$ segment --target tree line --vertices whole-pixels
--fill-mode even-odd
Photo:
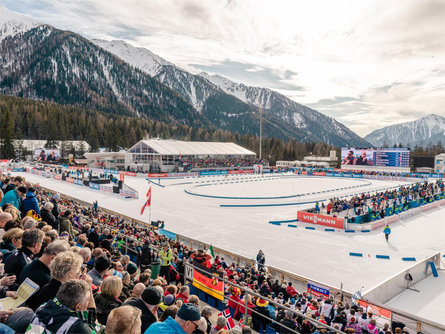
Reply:
[[[52,142],[58,140],[86,140],[90,145],[93,152],[102,147],[112,151],[130,147],[145,137],[194,141],[210,141],[233,142],[257,153],[259,149],[259,137],[247,134],[243,135],[236,133],[211,127],[207,128],[190,126],[177,123],[167,123],[144,117],[140,118],[126,115],[122,116],[94,110],[88,110],[70,106],[63,106],[58,104],[9,96],[0,95],[0,106],[1,122],[0,126],[1,136],[0,154],[2,158],[16,158],[11,139],[37,139]],[[311,154],[322,156],[328,155],[330,150],[339,150],[335,147],[324,143],[302,142],[293,139],[283,140],[275,138],[263,138],[263,157],[273,163],[279,160],[301,160],[305,156]]]

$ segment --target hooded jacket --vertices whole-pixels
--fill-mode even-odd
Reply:
[[[77,312],[60,303],[57,298],[55,298],[38,308],[31,322],[32,325],[41,325],[47,332],[56,333],[63,327],[63,333],[93,334],[98,333],[98,328],[94,325],[95,319],[94,310],[91,310],[83,312]]]
[[[5,204],[11,204],[19,210],[20,210],[20,208],[22,201],[21,197],[18,195],[17,190],[18,189],[13,189],[5,194],[0,203],[0,206],[3,206]]]
[[[25,216],[28,212],[29,210],[33,210],[38,214],[40,215],[41,214],[38,203],[35,193],[31,192],[32,191],[27,191],[25,198],[23,201],[22,211],[22,215]]]

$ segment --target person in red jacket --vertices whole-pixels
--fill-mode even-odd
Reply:
[[[231,316],[234,317],[235,315],[236,310],[240,302],[241,304],[242,302],[242,301],[239,296],[240,296],[240,289],[235,287],[233,287],[231,292],[231,296],[229,298],[228,302],[228,306]]]
[[[297,292],[293,286],[292,287],[292,282],[290,282],[289,281],[288,286],[286,289],[287,294],[291,297],[294,297]]]
[[[188,299],[190,295],[190,290],[189,286],[186,285],[182,286],[179,293],[176,297],[177,300],[179,298],[183,300],[184,304],[186,304],[190,301]]]

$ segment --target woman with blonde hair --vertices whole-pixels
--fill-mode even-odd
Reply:
[[[12,228],[5,233],[3,237],[3,241],[0,245],[0,251],[3,255],[3,262],[5,262],[8,256],[17,249],[21,248],[22,244],[22,236],[24,231],[22,229],[16,228]]]
[[[102,325],[106,325],[108,317],[111,311],[116,308],[122,306],[122,301],[117,298],[121,295],[123,285],[122,281],[119,277],[115,276],[111,276],[104,279],[101,284],[100,289],[100,293],[97,293],[94,298],[96,303],[97,319]]]
[[[50,268],[51,278],[48,284],[44,286],[33,296],[28,300],[27,305],[34,310],[35,310],[43,303],[56,297],[58,291],[61,285],[71,279],[83,279],[90,285],[91,281],[82,267],[83,260],[81,256],[70,251],[65,251],[60,253],[51,261]]]

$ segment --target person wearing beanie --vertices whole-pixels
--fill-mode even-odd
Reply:
[[[161,292],[157,288],[152,286],[148,286],[143,291],[140,298],[132,298],[126,301],[123,305],[127,305],[135,307],[141,310],[142,314],[141,316],[142,324],[141,329],[141,333],[145,332],[150,326],[158,321],[157,311],[159,307],[159,304],[163,301],[163,297]]]
[[[109,268],[111,263],[107,256],[103,255],[104,256],[98,257],[95,261],[95,263],[94,268],[87,273],[92,279],[92,283],[97,286],[100,286],[104,278],[104,276],[107,272]]]
[[[145,334],[190,334],[194,332],[199,326],[199,321],[201,320],[201,316],[198,306],[188,303],[184,303],[179,310],[175,318],[169,317],[163,322],[158,322],[151,325],[145,332]]]
[[[30,210],[34,210],[38,215],[42,215],[39,208],[39,204],[35,194],[36,190],[34,188],[30,187],[29,189],[28,187],[24,200],[23,198],[22,211],[22,217],[24,217]]]
[[[55,217],[52,212],[52,210],[54,206],[51,202],[47,201],[48,202],[45,202],[41,210],[40,214],[43,221],[44,221],[54,229],[57,231],[59,226],[59,223]]]
[[[5,194],[0,203],[0,207],[1,207],[5,204],[12,204],[16,209],[20,211],[20,208],[22,203],[22,199],[24,195],[25,195],[27,191],[26,187],[22,186],[19,187],[14,189]]]

